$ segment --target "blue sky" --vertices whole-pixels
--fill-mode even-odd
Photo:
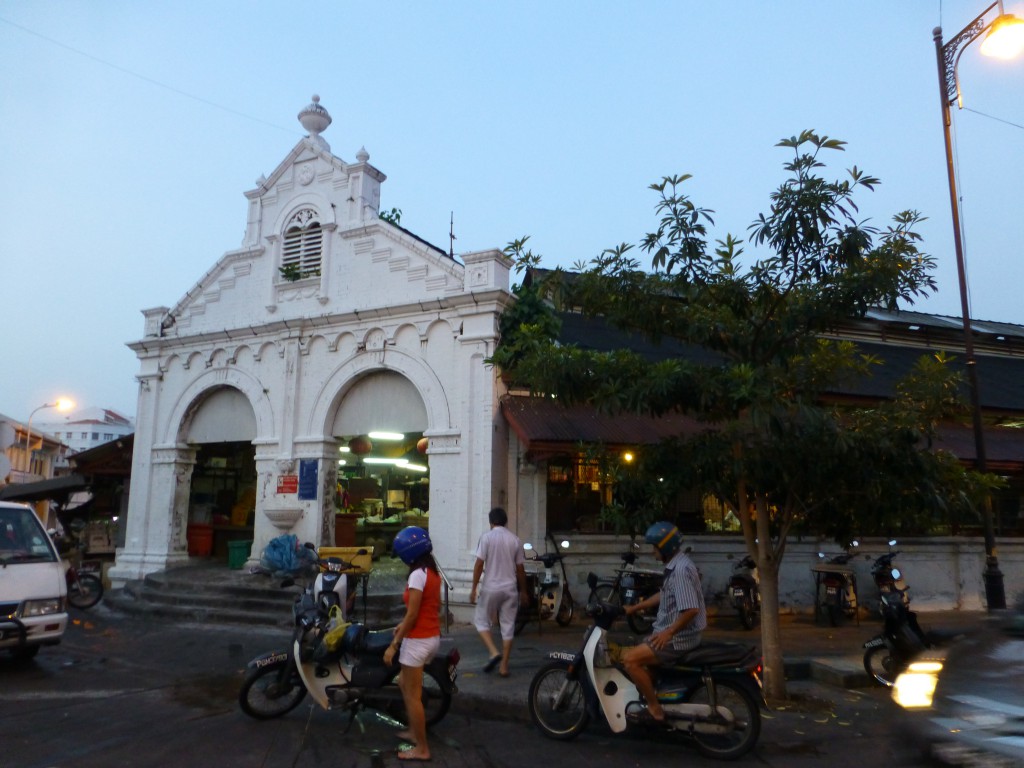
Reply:
[[[780,0],[776,2],[389,2],[150,2],[0,0],[0,168],[0,214],[5,316],[0,351],[6,370],[0,386],[0,411],[19,418],[58,396],[135,415],[137,361],[124,344],[142,336],[142,308],[174,305],[224,252],[240,245],[247,213],[243,192],[275,168],[304,133],[295,116],[315,92],[335,120],[324,136],[337,156],[349,162],[363,145],[385,175],[381,208],[401,208],[403,226],[445,249],[453,214],[456,253],[499,247],[525,234],[550,265],[571,266],[621,242],[637,242],[656,222],[649,184],[676,172],[694,174],[687,189],[698,203],[715,211],[714,237],[745,232],[782,178],[787,154],[774,143],[808,127],[849,143],[828,161],[835,176],[854,164],[883,180],[876,192],[861,197],[861,215],[883,227],[898,210],[917,209],[926,215],[924,249],[939,259],[939,293],[916,308],[960,316],[932,29],[941,24],[947,40],[987,7],[972,0]],[[981,57],[977,41],[965,52],[959,68],[965,109],[953,115],[973,316],[1023,324],[1021,180],[1024,176],[1024,61],[1003,63]],[[1006,0],[1006,10],[1024,17],[1024,0]]]

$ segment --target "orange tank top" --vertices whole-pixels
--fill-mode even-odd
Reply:
[[[440,636],[440,604],[441,582],[440,576],[430,568],[425,568],[426,578],[419,612],[415,624],[407,636],[411,638],[427,638]],[[408,606],[409,598],[409,589],[408,584],[404,590],[403,599],[404,603]]]

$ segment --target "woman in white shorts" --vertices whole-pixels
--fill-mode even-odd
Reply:
[[[403,597],[406,607],[406,613],[396,630],[391,644],[384,655],[384,662],[390,666],[397,652],[400,666],[399,685],[407,713],[408,729],[399,733],[399,737],[413,745],[409,748],[398,752],[398,760],[430,760],[430,751],[427,743],[425,716],[422,700],[423,667],[435,657],[440,644],[440,611],[441,579],[437,565],[432,555],[432,544],[426,530],[410,525],[395,536],[393,550],[410,569],[406,588]]]

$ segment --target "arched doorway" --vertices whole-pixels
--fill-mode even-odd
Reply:
[[[253,541],[257,480],[254,442],[257,432],[256,418],[251,404],[242,392],[232,387],[220,387],[199,400],[186,432],[185,441],[194,452],[194,459],[188,503],[187,539],[189,555],[228,560],[230,541]]]
[[[352,535],[351,546],[374,546],[376,555],[388,550],[396,532],[408,524],[429,528],[430,471],[425,432],[428,428],[427,410],[418,390],[407,378],[393,371],[375,371],[362,376],[346,393],[338,408],[331,431],[332,435],[339,443],[337,505],[340,515],[336,521],[339,544]]]

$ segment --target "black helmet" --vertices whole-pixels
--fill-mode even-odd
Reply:
[[[667,561],[676,554],[682,544],[682,537],[677,527],[670,522],[662,521],[650,526],[645,535],[646,542],[657,548],[663,559]]]

